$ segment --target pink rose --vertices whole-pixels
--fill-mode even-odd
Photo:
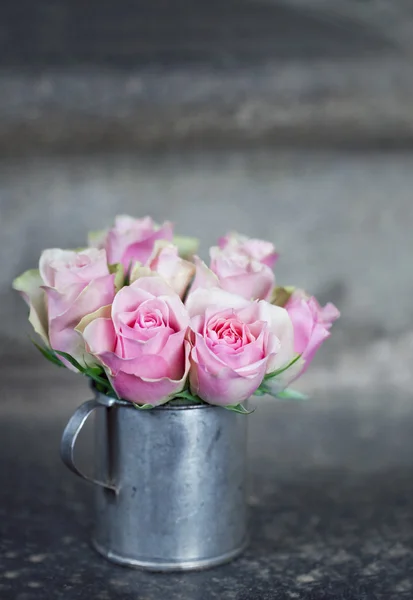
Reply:
[[[43,252],[40,258],[39,271],[28,271],[13,282],[15,289],[21,292],[30,307],[30,320],[47,345],[56,350],[67,352],[84,365],[85,349],[82,339],[74,329],[84,316],[111,302],[115,294],[114,274],[109,273],[105,250],[89,249],[76,252],[58,249],[48,249]]]
[[[330,329],[333,322],[339,318],[340,314],[338,310],[332,303],[328,303],[325,307],[321,307],[315,298],[307,296],[302,290],[295,290],[285,305],[285,307],[293,323],[294,331],[294,349],[296,353],[301,354],[305,364],[300,373],[300,375],[306,371],[323,341],[330,336]]]
[[[221,250],[218,246],[210,248],[211,263],[209,268],[198,257],[194,257],[196,268],[196,276],[189,292],[192,293],[199,288],[219,287],[228,292],[239,295],[248,300],[262,299],[270,300],[275,284],[274,273],[267,265],[249,257],[245,254],[231,249]]]
[[[266,265],[256,260],[237,250],[229,249],[222,250],[217,247],[211,247],[210,252],[211,261],[210,268],[217,277],[221,288],[229,292],[240,295],[248,300],[263,299],[270,299],[275,283],[275,279],[273,271]]]
[[[142,267],[139,262],[132,269],[130,276],[131,283],[140,277],[145,276],[157,275],[162,277],[182,299],[183,298],[192,279],[195,272],[195,265],[179,256],[178,249],[175,245],[160,240],[156,242],[154,250],[146,265]]]
[[[205,289],[199,288],[188,297],[186,304],[191,320],[192,340],[190,379],[191,392],[209,403],[219,405],[230,405],[242,403],[255,392],[262,382],[265,375],[272,373],[288,365],[294,357],[292,324],[286,310],[272,305],[265,301],[250,302],[241,297],[216,288]]]
[[[250,238],[241,235],[235,232],[232,232],[219,239],[219,248],[223,250],[234,252],[244,255],[252,260],[259,262],[266,265],[271,269],[275,266],[278,256],[274,246],[271,242],[263,240]]]
[[[89,245],[105,248],[107,253],[109,263],[121,263],[127,271],[133,263],[138,262],[145,264],[150,257],[154,249],[156,240],[163,240],[172,241],[173,237],[173,232],[172,225],[167,222],[160,226],[156,225],[150,217],[146,217],[138,220],[128,216],[117,216],[115,220],[115,225],[110,229],[97,235],[92,233],[89,237]]]
[[[185,339],[189,323],[189,317],[187,311],[179,297],[160,277],[141,277],[129,286],[123,287],[116,295],[112,305],[99,310],[93,315],[89,315],[78,325],[78,330],[83,336],[88,351],[96,357],[105,367],[109,378],[118,396],[141,405],[145,404],[158,405],[165,403],[184,388],[189,368],[189,342]]]

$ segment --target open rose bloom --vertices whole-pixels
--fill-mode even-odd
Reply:
[[[182,402],[212,404],[243,412],[242,403],[253,396],[292,397],[293,393],[285,388],[307,370],[317,351],[330,334],[332,325],[340,314],[331,302],[322,308],[315,298],[298,288],[277,287],[273,269],[278,258],[274,245],[270,242],[229,233],[210,249],[209,265],[196,255],[198,242],[193,238],[175,237],[171,223],[157,224],[149,217],[138,219],[119,215],[111,228],[89,235],[89,246],[81,250],[48,249],[41,254],[38,270],[27,271],[14,281],[14,288],[20,292],[29,307],[29,320],[41,340],[40,351],[54,363],[82,373],[91,378],[98,392],[134,403],[138,407],[150,408],[178,399]]]

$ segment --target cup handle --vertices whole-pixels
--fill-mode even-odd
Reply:
[[[105,398],[105,403],[96,398],[85,402],[78,408],[69,420],[64,430],[61,441],[60,450],[61,459],[66,466],[75,474],[88,481],[105,488],[117,492],[117,488],[112,484],[95,479],[81,472],[77,467],[74,460],[74,451],[77,438],[84,424],[91,413],[98,408],[110,408],[116,401],[110,398]]]

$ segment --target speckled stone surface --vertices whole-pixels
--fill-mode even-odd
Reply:
[[[66,470],[58,458],[59,437],[66,421],[76,405],[88,397],[87,386],[82,379],[38,362],[24,378],[12,367],[2,374],[2,401],[0,412],[0,598],[4,600],[288,600],[362,600],[412,598],[413,592],[413,397],[388,388],[362,399],[356,390],[344,389],[328,395],[320,393],[312,402],[303,404],[274,403],[264,400],[250,418],[250,468],[251,544],[243,556],[232,564],[204,572],[185,574],[154,574],[117,567],[100,558],[89,545],[93,509],[91,488]],[[80,460],[88,469],[91,459],[89,429],[81,443]]]

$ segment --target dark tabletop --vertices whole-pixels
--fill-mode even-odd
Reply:
[[[249,418],[250,432],[250,470],[251,544],[243,556],[229,565],[203,572],[184,574],[153,574],[112,565],[96,554],[89,543],[93,510],[91,488],[64,468],[58,456],[59,435],[70,414],[89,394],[86,383],[72,374],[37,364],[2,367],[2,401],[0,411],[0,600],[179,600],[270,600],[286,599],[347,600],[413,598],[413,402],[410,394],[383,389],[378,393],[361,395],[353,390],[320,394],[309,403],[288,403],[265,402]],[[90,436],[86,433],[82,442],[83,464],[91,463]]]

